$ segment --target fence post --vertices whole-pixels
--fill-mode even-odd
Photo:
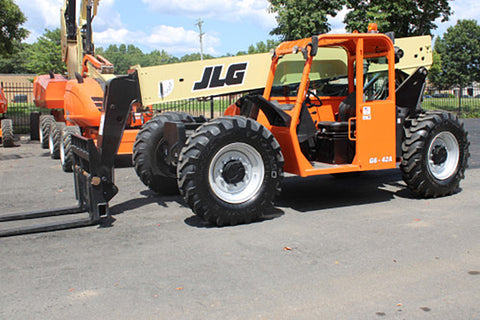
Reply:
[[[461,115],[461,111],[462,113],[461,106],[461,100],[463,88],[462,84],[460,84],[459,89],[458,103],[459,101],[458,109],[458,113],[460,117]]]
[[[214,117],[214,98],[213,96],[209,97],[211,98],[210,101],[210,107],[211,117],[209,118],[213,119]]]

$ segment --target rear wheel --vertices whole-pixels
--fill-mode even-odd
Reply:
[[[402,159],[400,167],[402,171],[402,176],[410,190],[423,197],[434,197],[445,196],[453,193],[458,189],[460,182],[464,177],[465,170],[468,165],[469,149],[469,144],[466,131],[455,115],[445,112],[427,112],[420,115],[405,132],[405,140],[402,145]]]
[[[271,132],[254,120],[241,117],[225,117],[213,120],[201,126],[188,140],[181,153],[178,168],[178,181],[180,190],[186,201],[192,209],[194,213],[211,223],[218,226],[248,223],[259,218],[273,207],[273,198],[280,193],[280,184],[283,177],[283,157],[278,143]]]
[[[55,119],[54,119],[53,115],[41,115],[39,119],[39,137],[40,143],[42,148],[45,149],[49,148],[49,140],[50,126],[55,123]]]
[[[81,135],[80,127],[76,126],[67,126],[63,128],[62,136],[62,140],[60,146],[60,157],[62,168],[64,172],[73,172],[73,166],[74,162],[72,146],[72,135],[75,134]]]
[[[65,123],[61,122],[55,122],[50,125],[49,140],[48,138],[49,143],[49,147],[50,155],[52,159],[59,159],[60,157],[60,148],[62,136],[62,131],[65,126]]]
[[[14,141],[13,124],[11,119],[3,119],[5,120],[1,120],[2,138],[2,143],[3,147],[13,147],[14,145]]]
[[[180,121],[193,122],[194,120],[192,116],[186,113],[176,112],[167,112],[156,116],[150,120],[145,124],[137,135],[136,140],[134,144],[132,160],[137,174],[141,180],[148,188],[157,193],[162,194],[174,194],[178,193],[178,188],[176,178],[176,167],[166,163],[163,145],[164,129],[165,123],[169,121]]]

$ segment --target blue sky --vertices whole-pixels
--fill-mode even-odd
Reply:
[[[268,34],[276,26],[275,15],[268,13],[268,0],[205,0],[201,1],[183,0],[101,0],[98,10],[98,14],[93,23],[94,40],[97,47],[106,47],[110,44],[133,44],[146,52],[158,49],[177,56],[200,51],[197,22],[200,17],[203,21],[204,41],[204,52],[216,56],[247,50],[250,44],[275,38]],[[26,42],[34,42],[38,36],[42,34],[46,28],[51,29],[59,27],[59,12],[64,0],[14,0],[29,20],[24,25],[31,33]],[[458,19],[473,19],[480,20],[480,0],[458,0],[450,2],[455,14],[445,23],[437,22],[439,28],[435,31],[435,35],[442,35],[448,27],[455,24]],[[343,10],[337,17],[330,19],[333,32],[344,32],[342,21],[347,10]]]

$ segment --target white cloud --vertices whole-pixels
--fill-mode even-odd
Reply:
[[[194,30],[186,30],[182,27],[175,27],[163,25],[159,25],[149,30],[129,30],[122,22],[122,18],[120,14],[115,8],[115,4],[116,0],[101,0],[98,10],[98,15],[94,18],[93,25],[94,33],[93,37],[96,45],[105,47],[111,44],[133,44],[147,50],[162,49],[172,54],[181,55],[200,51],[198,33]],[[27,43],[34,43],[43,32],[45,28],[52,29],[60,27],[60,10],[63,5],[63,0],[15,0],[20,8],[28,18],[28,20],[25,26],[30,31],[30,35],[26,40]],[[220,45],[220,39],[215,35],[207,32],[204,37],[204,53],[217,54],[215,48]],[[239,5],[243,6],[246,10],[255,6],[255,0],[243,0]],[[202,3],[200,4],[193,3],[194,10],[204,10],[211,8],[209,3]],[[187,2],[183,1],[179,5],[187,7]],[[77,1],[78,6],[81,1]]]
[[[104,2],[102,0],[101,5],[103,6],[98,8],[97,16],[93,19],[92,28],[95,30],[101,31],[105,30],[109,28],[118,29],[122,29],[123,25],[120,13],[111,7],[103,7]]]
[[[59,27],[60,23],[60,9],[64,1],[60,0],[15,0],[16,3],[25,15],[27,17],[27,21],[23,26],[31,32],[30,35],[26,41],[29,43],[35,42],[37,37],[43,33],[45,29],[54,29]]]
[[[441,18],[435,20],[435,24],[439,27],[431,32],[437,36],[442,36],[447,31],[448,27],[453,26],[461,19],[472,19],[480,21],[480,2],[477,0],[462,0],[460,1],[453,1],[449,2],[451,7],[453,11],[453,15],[449,17],[449,20],[445,22],[441,22]]]
[[[148,34],[142,31],[131,31],[124,28],[117,29],[111,28],[101,32],[94,32],[94,38],[97,46],[107,46],[111,44],[131,44],[145,46],[152,50],[164,50],[172,54],[185,54],[199,52],[200,50],[198,34],[195,30],[186,30],[182,27],[176,27],[160,25],[153,28]],[[216,54],[215,47],[220,44],[220,40],[214,36],[207,34],[204,37],[204,53]]]
[[[454,15],[452,21],[456,21],[460,19],[471,19],[480,20],[480,2],[477,0],[463,0],[459,1],[455,1],[449,2],[454,12]]]
[[[181,0],[167,0],[163,1],[153,0],[142,0],[142,2],[148,4],[151,9],[161,14],[178,15],[186,16],[194,18],[204,18],[235,22],[246,21],[259,26],[265,29],[270,29],[274,27],[276,23],[273,14],[268,13],[268,6],[269,4],[267,0],[205,0],[201,1]]]
[[[336,16],[334,17],[329,16],[328,22],[330,23],[331,31],[328,33],[336,33],[334,34],[342,33],[346,33],[345,26],[343,22],[346,15],[349,11],[345,5],[342,10],[338,12]]]

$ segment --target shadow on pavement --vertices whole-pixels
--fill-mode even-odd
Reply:
[[[282,186],[282,192],[275,202],[275,205],[281,207],[288,207],[301,212],[305,212],[333,208],[345,207],[384,202],[392,200],[396,196],[400,196],[403,198],[415,199],[414,194],[410,192],[402,181],[401,174],[398,169],[385,170],[369,172],[365,172],[349,175],[342,175],[338,177],[332,175],[328,175],[304,178],[298,177],[288,177],[284,179]],[[386,190],[393,188],[394,189],[401,188],[400,191]]]

